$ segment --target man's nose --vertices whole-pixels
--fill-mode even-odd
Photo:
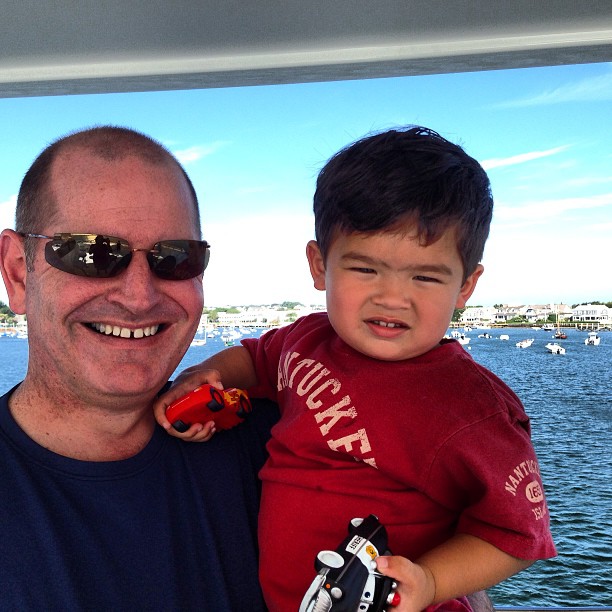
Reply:
[[[137,309],[145,309],[158,300],[159,293],[157,286],[156,279],[148,263],[146,250],[136,250],[132,252],[131,260],[128,265],[121,274],[116,277],[115,282],[115,290],[121,297],[121,301],[125,306]]]

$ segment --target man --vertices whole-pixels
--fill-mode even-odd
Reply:
[[[169,437],[155,426],[151,404],[179,363],[195,332],[203,306],[202,278],[210,246],[201,240],[198,201],[183,167],[160,144],[139,133],[122,128],[103,127],[77,132],[54,143],[38,157],[23,180],[17,203],[16,229],[0,233],[0,266],[13,312],[28,315],[29,363],[25,380],[0,400],[0,610],[263,610],[257,577],[256,521],[259,496],[256,474],[265,459],[264,446],[271,422],[264,422],[268,411],[205,445],[190,445]],[[103,265],[95,258],[96,244],[108,245]]]

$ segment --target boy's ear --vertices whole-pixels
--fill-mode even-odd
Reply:
[[[473,273],[466,279],[466,280],[460,289],[455,307],[456,308],[464,308],[476,287],[478,280],[484,271],[484,267],[479,263]]]
[[[325,263],[317,242],[314,239],[308,242],[306,249],[306,253],[309,264],[311,275],[313,279],[315,288],[322,291],[325,290]]]
[[[25,314],[26,309],[25,292],[25,286],[27,273],[23,242],[23,239],[14,230],[6,229],[0,233],[0,269],[5,285],[11,310],[16,314]]]

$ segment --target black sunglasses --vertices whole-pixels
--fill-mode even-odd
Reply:
[[[95,278],[109,278],[117,276],[129,265],[133,253],[137,251],[145,251],[150,270],[158,277],[165,280],[184,280],[193,278],[203,273],[208,264],[210,253],[210,246],[206,241],[190,240],[165,240],[158,242],[150,249],[133,249],[126,240],[117,237],[97,234],[65,233],[58,233],[53,236],[20,232],[21,236],[27,238],[42,238],[51,240],[45,245],[45,260],[52,266],[62,271],[79,276]]]

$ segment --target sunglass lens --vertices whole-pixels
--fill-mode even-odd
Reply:
[[[168,240],[156,244],[153,250],[147,254],[150,267],[157,276],[165,280],[186,280],[202,274],[208,262],[209,252],[207,243],[203,241],[177,240]]]
[[[128,265],[131,258],[131,251],[128,243],[118,238],[109,236],[88,234],[61,234],[45,246],[45,255],[48,263],[58,269],[74,275],[98,278],[109,278],[117,275]]]

